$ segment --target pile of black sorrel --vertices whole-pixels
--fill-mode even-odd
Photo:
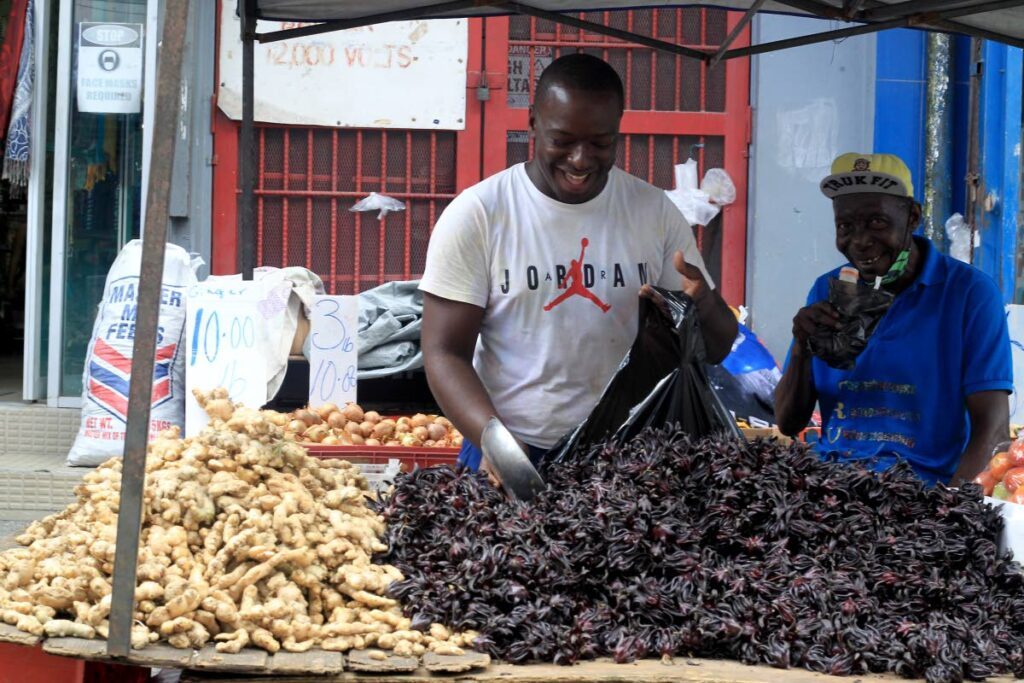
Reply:
[[[443,468],[423,469],[402,476],[379,506],[388,523],[389,554],[379,559],[395,564],[407,577],[390,588],[419,625],[437,622],[481,632],[477,647],[512,663],[534,660],[568,663],[598,656],[612,656],[618,661],[670,655],[717,657],[839,674],[889,671],[932,681],[958,681],[1009,672],[1024,677],[1024,579],[1019,565],[998,554],[999,513],[983,503],[979,487],[923,489],[904,464],[877,476],[861,468],[822,462],[802,448],[763,441],[748,444],[718,439],[695,440],[668,432],[646,432],[625,447],[601,446],[577,461],[550,465],[543,474],[550,487],[529,504],[509,502],[480,475]]]

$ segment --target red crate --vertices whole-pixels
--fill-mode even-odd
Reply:
[[[355,445],[349,446],[325,446],[317,444],[303,444],[310,456],[323,459],[340,458],[356,464],[387,464],[390,459],[399,459],[403,471],[409,471],[418,467],[428,467],[440,465],[455,465],[460,448],[428,448],[392,447],[380,446],[376,447]]]

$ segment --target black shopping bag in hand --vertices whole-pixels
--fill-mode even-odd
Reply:
[[[705,352],[695,305],[684,293],[654,288],[662,298],[660,304],[641,296],[639,310],[639,329],[632,346],[588,418],[559,442],[545,458],[556,461],[586,453],[589,446],[613,434],[617,442],[624,443],[646,428],[674,424],[694,437],[723,432],[741,438],[733,417],[717,397],[709,382],[703,366]]]
[[[848,282],[833,278],[829,282],[829,301],[838,312],[840,327],[836,329],[823,328],[808,339],[808,347],[812,354],[820,358],[833,368],[847,370],[855,366],[856,359],[866,347],[869,339],[893,301],[893,295],[888,291],[872,288],[857,282]]]

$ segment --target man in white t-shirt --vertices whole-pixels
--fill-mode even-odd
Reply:
[[[606,62],[587,54],[571,54],[555,60],[542,74],[529,118],[534,158],[491,177],[459,194],[440,216],[432,234],[421,289],[425,292],[422,344],[428,381],[442,410],[462,432],[466,441],[460,461],[475,469],[479,464],[479,437],[489,418],[497,416],[535,459],[589,415],[634,339],[638,323],[638,292],[653,296],[650,285],[682,290],[695,299],[709,361],[718,362],[728,354],[737,331],[736,318],[711,284],[690,227],[663,191],[613,166],[625,96],[620,78]]]

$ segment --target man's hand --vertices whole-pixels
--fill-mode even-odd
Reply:
[[[794,317],[792,332],[795,340],[794,353],[798,354],[805,351],[808,339],[819,332],[822,328],[829,329],[838,329],[840,325],[840,316],[832,304],[826,301],[820,301],[800,309]]]
[[[682,251],[677,250],[674,255],[674,267],[682,276],[682,291],[695,301],[695,302],[707,295],[711,291],[700,268],[687,262]]]

